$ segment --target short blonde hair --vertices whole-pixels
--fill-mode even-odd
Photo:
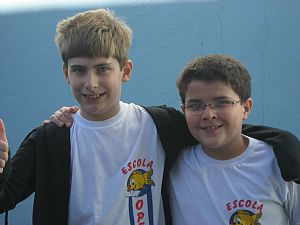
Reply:
[[[76,57],[87,57],[91,58],[98,57],[112,57],[118,60],[121,67],[128,61],[128,52],[131,46],[132,38],[132,30],[127,24],[117,17],[115,15],[112,11],[103,9],[97,9],[76,14],[76,15],[67,19],[60,21],[57,25],[55,41],[61,55],[63,62],[67,65],[68,59]]]

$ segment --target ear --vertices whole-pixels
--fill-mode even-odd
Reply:
[[[248,99],[244,101],[243,105],[244,111],[243,119],[246,120],[248,117],[250,112],[251,112],[253,104],[253,100],[250,98],[248,98]]]
[[[67,83],[70,84],[69,79],[68,70],[68,66],[67,65],[63,63],[62,65],[62,69],[64,74],[64,78]]]
[[[123,71],[122,82],[128,82],[130,79],[132,71],[133,65],[132,61],[131,60],[127,60],[129,61],[124,65],[122,69]]]
[[[185,115],[185,106],[182,102],[181,107],[182,111]]]

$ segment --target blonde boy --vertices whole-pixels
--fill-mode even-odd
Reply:
[[[34,192],[33,224],[59,224],[80,225],[111,224],[118,225],[149,224],[153,225],[165,224],[161,195],[161,189],[165,158],[165,153],[156,132],[155,124],[145,109],[134,104],[128,104],[120,101],[121,89],[121,83],[129,81],[132,70],[132,63],[128,58],[128,52],[131,45],[132,31],[127,25],[108,10],[101,9],[80,13],[58,23],[55,41],[62,56],[64,77],[80,106],[80,111],[74,115],[74,124],[71,129],[61,128],[51,124],[37,128],[28,135],[11,161],[4,167],[0,205],[0,212],[7,211]],[[6,145],[2,151],[8,153],[8,145]],[[8,166],[12,166],[12,170],[8,173]]]

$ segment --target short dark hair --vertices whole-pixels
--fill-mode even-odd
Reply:
[[[249,73],[244,65],[240,62],[232,57],[224,55],[217,55],[211,55],[199,57],[195,59],[186,65],[177,80],[177,86],[182,103],[186,102],[185,101],[186,91],[189,85],[192,81],[197,80],[203,81],[208,83],[218,81],[224,82],[225,85],[230,85],[234,92],[239,96],[241,101],[245,101],[247,99],[251,97],[251,78]]]

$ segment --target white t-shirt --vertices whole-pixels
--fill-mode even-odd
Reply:
[[[163,225],[164,223],[163,207],[161,197],[161,186],[165,159],[165,155],[159,139],[155,125],[149,114],[142,107],[132,104],[127,104],[120,101],[121,107],[120,112],[112,118],[105,121],[89,121],[85,119],[78,112],[74,116],[74,122],[70,132],[71,144],[71,188],[69,210],[69,225],[132,225],[136,224]]]
[[[174,225],[191,225],[202,224],[206,225],[223,224],[233,225],[237,224],[274,225],[300,225],[300,186],[292,182],[286,182],[282,179],[278,165],[272,147],[264,142],[248,137],[250,141],[247,149],[242,155],[230,160],[216,160],[211,158],[203,152],[200,144],[183,151],[172,170],[170,176],[171,207]]]

